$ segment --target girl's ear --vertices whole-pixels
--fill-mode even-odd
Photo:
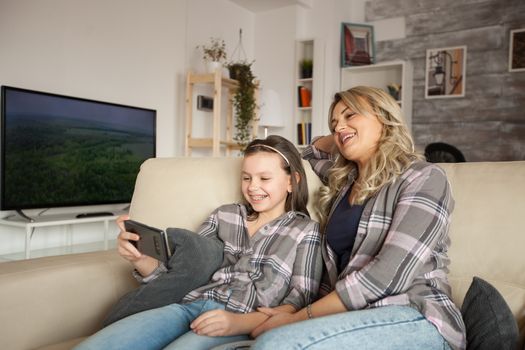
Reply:
[[[296,182],[298,185],[301,180],[301,177],[299,173],[297,172],[294,173],[296,180]]]
[[[296,182],[298,185],[301,179],[300,174],[298,172],[294,172],[293,174],[295,177]],[[292,185],[291,177],[289,178],[288,187],[288,193],[292,193],[293,190]]]

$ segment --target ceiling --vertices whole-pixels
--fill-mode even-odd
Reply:
[[[311,6],[311,1],[305,0],[229,0],[234,3],[235,3],[244,8],[248,10],[256,13],[258,12],[262,12],[278,8],[292,5]]]

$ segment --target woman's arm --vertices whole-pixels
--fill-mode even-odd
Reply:
[[[321,151],[328,154],[332,154],[336,152],[337,149],[335,144],[333,135],[329,134],[331,135],[322,136],[315,139],[312,143],[312,145]]]
[[[210,336],[228,336],[248,334],[254,330],[257,326],[261,324],[269,318],[269,316],[261,312],[254,312],[243,314],[235,313],[223,310],[212,310],[204,313],[191,323],[190,327],[196,334]],[[290,305],[282,305],[275,308],[279,313],[284,313],[289,314],[295,312],[295,308]]]
[[[328,170],[332,167],[334,163],[333,156],[336,152],[335,144],[332,135],[328,135],[315,138],[311,145],[305,148],[301,157],[309,162],[314,172],[318,175],[322,182],[326,185],[328,180],[327,175]]]
[[[250,334],[255,337],[271,329],[288,324],[306,320],[312,317],[312,318],[330,315],[348,311],[337,293],[334,291],[310,305],[310,311],[308,311],[306,307],[292,314],[280,312],[277,308],[259,308],[258,311],[265,314],[269,318],[263,323],[256,327]]]
[[[292,268],[290,282],[288,286],[287,294],[279,304],[289,304],[298,309],[310,303],[317,298],[323,268],[321,248],[321,236],[318,223],[311,220],[307,227],[303,230],[304,234],[301,240],[294,249],[296,253]]]

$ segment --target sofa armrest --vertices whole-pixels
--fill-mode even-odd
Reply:
[[[0,335],[3,349],[33,349],[41,346],[91,334],[99,328],[103,319],[111,306],[125,293],[137,285],[131,274],[131,265],[124,260],[114,251],[103,251],[94,253],[78,254],[32,259],[21,261],[0,263]]]

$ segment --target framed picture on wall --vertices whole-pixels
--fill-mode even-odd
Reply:
[[[466,60],[467,46],[452,47],[431,49],[426,50],[425,93],[425,98],[441,98],[464,97],[465,93],[466,73]]]
[[[525,28],[521,29],[515,29],[510,31],[509,57],[509,71],[512,72],[521,71],[525,71]]]
[[[346,23],[342,23],[341,38],[341,67],[361,65],[366,65],[374,63],[374,35],[373,26],[364,24]]]

